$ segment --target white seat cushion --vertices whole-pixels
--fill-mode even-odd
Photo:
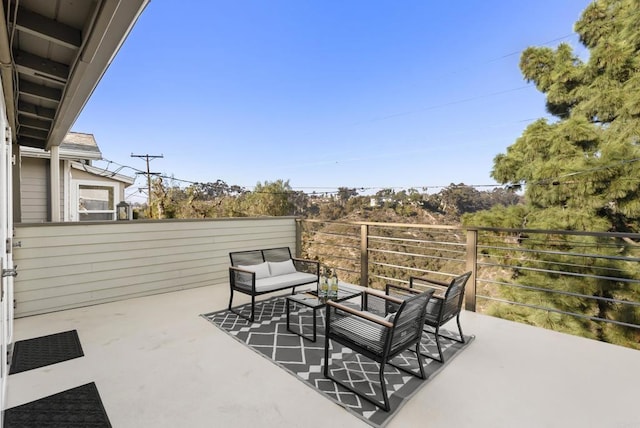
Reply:
[[[301,272],[296,272],[287,274],[258,279],[256,279],[256,292],[263,292],[275,290],[291,286],[311,283],[317,281],[317,276],[313,274]]]

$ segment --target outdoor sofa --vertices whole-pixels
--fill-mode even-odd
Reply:
[[[295,287],[316,283],[319,279],[320,269],[318,261],[309,260],[292,257],[289,246],[276,248],[240,251],[229,253],[231,264],[229,268],[230,290],[229,310],[250,322],[254,322],[255,310],[255,300],[256,296],[291,288],[295,294]],[[232,307],[233,298],[236,291],[251,296],[251,315],[248,317]]]

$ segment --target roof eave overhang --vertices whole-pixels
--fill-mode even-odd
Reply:
[[[76,150],[63,148],[65,149],[60,149],[59,158],[65,160],[102,160],[102,154],[98,151],[94,152],[90,152],[83,150]],[[51,159],[51,152],[41,149],[25,146],[20,149],[20,155],[25,157],[47,159]]]
[[[150,0],[107,0],[102,5],[93,28],[78,62],[74,68],[65,90],[50,133],[47,140],[46,149],[60,145],[76,120],[128,35],[142,12]]]
[[[13,141],[22,146],[48,150],[61,144],[143,11],[150,0],[94,0],[90,3],[62,3],[61,0],[42,2],[38,0],[15,0],[0,4],[0,70],[7,114],[13,133]]]

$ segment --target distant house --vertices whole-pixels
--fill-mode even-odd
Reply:
[[[124,190],[135,182],[134,178],[92,166],[92,161],[101,159],[102,155],[93,135],[88,133],[67,133],[59,148],[60,170],[60,220],[70,221],[115,220],[117,204],[124,200]],[[50,152],[30,147],[20,147],[20,175],[20,219],[15,220],[23,223],[46,222],[51,221]]]

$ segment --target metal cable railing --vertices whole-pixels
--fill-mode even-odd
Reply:
[[[640,234],[572,231],[486,228],[468,228],[412,224],[299,220],[302,240],[300,247],[306,254],[336,268],[346,276],[342,280],[381,289],[386,283],[407,284],[410,276],[430,276],[436,279],[449,280],[465,271],[473,271],[466,290],[466,309],[606,341],[640,349],[640,238]]]

